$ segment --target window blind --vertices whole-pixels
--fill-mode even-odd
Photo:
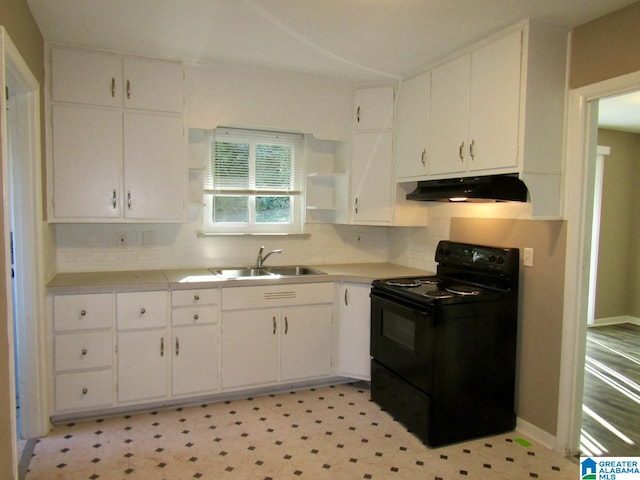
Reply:
[[[206,165],[204,184],[205,193],[217,195],[259,195],[263,196],[284,195],[300,195],[302,191],[302,135],[286,133],[224,128],[218,128],[205,133],[205,155],[209,160]]]

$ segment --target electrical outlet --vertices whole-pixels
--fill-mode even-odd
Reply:
[[[117,233],[116,236],[116,241],[117,247],[122,248],[126,247],[127,245],[127,237],[125,233]]]
[[[523,264],[524,266],[533,267],[533,260],[534,252],[533,248],[525,247],[524,249]]]

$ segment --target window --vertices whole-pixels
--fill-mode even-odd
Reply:
[[[204,230],[208,232],[251,233],[298,233],[302,231],[302,135],[272,132],[219,128],[209,133],[207,140],[208,158],[204,187],[206,206],[205,211]]]

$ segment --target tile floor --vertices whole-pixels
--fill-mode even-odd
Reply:
[[[155,480],[210,479],[403,479],[444,480],[465,478],[515,480],[532,478],[574,480],[579,478],[578,465],[539,445],[529,443],[517,432],[510,433],[430,450],[371,401],[367,384],[357,383],[332,386],[196,406],[113,417],[56,426],[49,436],[37,441],[26,480],[133,479]]]

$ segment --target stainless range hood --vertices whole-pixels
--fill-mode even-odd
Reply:
[[[446,202],[494,202],[509,201],[526,202],[528,193],[526,185],[515,175],[491,175],[487,176],[464,177],[451,179],[419,181],[416,190],[406,195],[406,200]]]

